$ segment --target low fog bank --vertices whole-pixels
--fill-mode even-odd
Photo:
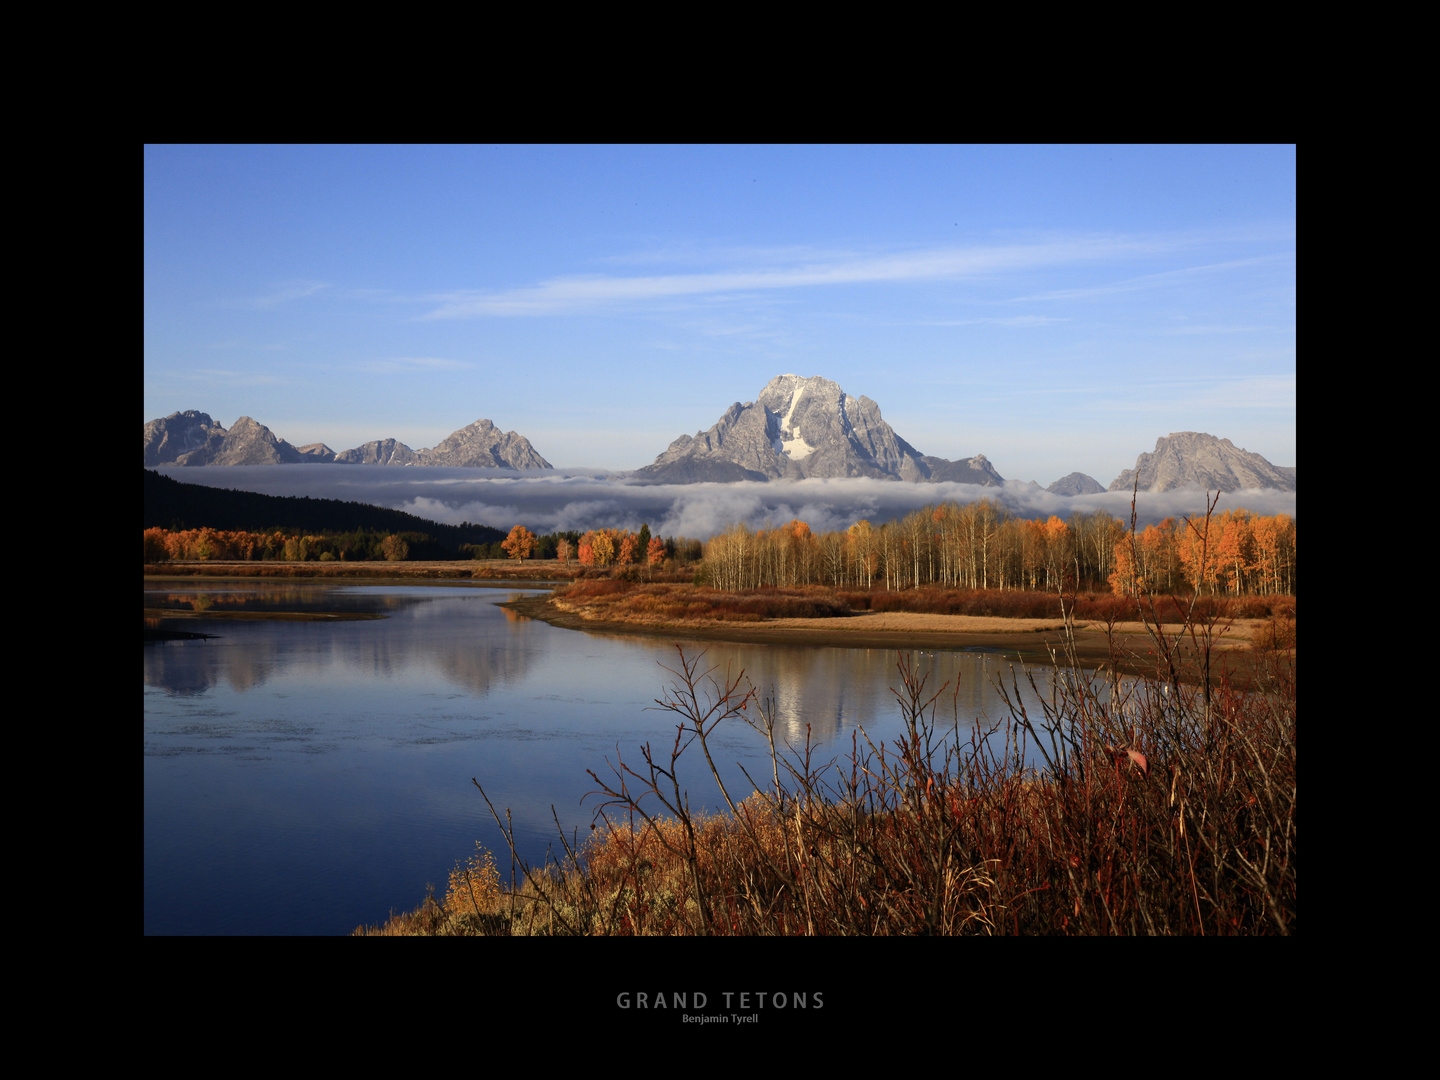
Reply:
[[[634,529],[646,521],[654,534],[705,539],[741,521],[755,529],[800,518],[816,532],[842,530],[863,517],[877,525],[927,505],[991,498],[1023,517],[1069,516],[1101,509],[1128,523],[1132,495],[1117,492],[1067,498],[1013,484],[1001,489],[955,483],[917,484],[863,478],[677,485],[644,484],[601,470],[517,470],[428,467],[412,468],[329,464],[187,468],[163,466],[159,471],[178,481],[280,496],[304,496],[355,501],[392,508],[445,524],[479,523],[506,530],[519,523],[537,533],[610,527]],[[1202,515],[1206,505],[1203,491],[1179,491],[1139,495],[1137,506],[1140,527],[1173,517]],[[1254,490],[1222,495],[1218,510],[1243,507],[1259,515],[1296,514],[1295,492]]]

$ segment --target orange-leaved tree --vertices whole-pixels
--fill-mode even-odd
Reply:
[[[622,535],[617,562],[621,564],[630,564],[637,561],[639,550],[638,537],[627,532]]]
[[[502,549],[513,559],[517,559],[521,561],[530,556],[534,548],[536,537],[522,525],[515,525],[507,537],[502,543]]]

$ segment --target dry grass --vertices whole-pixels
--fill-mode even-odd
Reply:
[[[850,615],[850,609],[827,589],[816,587],[730,591],[689,584],[632,582],[618,579],[580,581],[555,590],[555,607],[585,619],[641,625],[709,625],[719,623],[750,623],[769,622],[779,618],[836,618]]]
[[[709,737],[719,723],[744,722],[770,739],[774,715],[742,678],[723,684],[681,651],[673,684],[659,703],[678,719],[672,748],[641,747],[637,763],[620,762],[607,778],[591,773],[604,797],[591,839],[557,863],[523,870],[524,879],[513,893],[499,886],[486,851],[457,866],[446,897],[360,933],[499,935],[653,935],[1290,934],[1296,932],[1295,668],[1276,652],[1267,693],[1239,694],[1222,678],[1217,692],[1160,680],[1117,693],[1104,673],[1073,671],[1044,702],[1041,715],[1028,715],[1011,687],[1011,724],[966,736],[935,721],[942,698],[903,657],[897,695],[908,733],[894,744],[874,746],[857,734],[849,754],[824,766],[813,762],[810,749],[771,753],[771,777],[751,777],[757,791],[738,802],[710,766],[728,814],[692,814],[675,778],[677,760],[688,751],[709,757]],[[1046,761],[1039,773],[1021,766],[1031,748]],[[490,808],[509,838],[509,820]]]
[[[890,612],[880,613],[862,612],[845,619],[845,629],[862,632],[959,633],[1005,633],[1058,631],[1064,629],[1064,623],[1060,618],[1044,619],[1005,618],[961,615],[937,615],[907,612]],[[774,619],[771,624],[778,629],[812,629],[823,623],[820,619]]]
[[[882,614],[860,613],[845,620],[844,629],[859,632],[957,633],[977,634],[998,633],[1031,633],[1063,631],[1065,626],[1061,619],[1038,619],[953,615],[939,615],[905,612],[887,612]],[[1236,620],[1217,628],[1216,636],[1226,644],[1237,645],[1249,642],[1258,628],[1268,624],[1261,620]],[[833,628],[833,624],[818,619],[776,619],[768,623],[778,629],[798,629]],[[1144,624],[1137,622],[1118,622],[1112,627],[1116,634],[1143,636],[1147,633]],[[1080,620],[1075,623],[1075,631],[1104,632],[1104,623]],[[1179,633],[1183,623],[1163,624],[1168,633]]]
[[[778,631],[843,633],[856,635],[919,634],[975,635],[1054,634],[1066,630],[1061,615],[1040,618],[1006,615],[941,614],[897,609],[894,599],[886,599],[883,611],[850,608],[854,595],[822,587],[726,591],[690,584],[638,584],[622,580],[600,579],[580,582],[557,589],[553,602],[557,609],[586,620],[654,628],[699,629],[752,624]],[[1276,618],[1217,618],[1210,629],[1213,648],[1221,650],[1274,641]],[[1107,633],[1119,641],[1145,639],[1149,632],[1142,621],[1076,617],[1072,628],[1078,633]],[[1283,629],[1278,639],[1294,642],[1293,600],[1287,621],[1279,620]],[[1178,635],[1185,625],[1182,619],[1159,624],[1168,635]],[[928,602],[921,596],[917,602],[926,607]],[[1055,596],[1048,601],[1058,609]]]
[[[691,584],[647,583],[605,578],[577,582],[557,588],[553,601],[559,610],[590,620],[641,625],[702,626],[741,622],[764,623],[773,629],[842,629],[849,632],[969,633],[1032,633],[1064,630],[1065,624],[1056,595],[976,590],[921,590],[863,593],[820,586],[725,590]],[[1294,600],[1287,597],[1274,604],[1274,598],[1206,599],[1195,617],[1209,616],[1214,641],[1230,645],[1248,643],[1263,626],[1288,622],[1293,640]],[[1073,608],[1074,629],[1140,637],[1149,633],[1133,603],[1122,597],[1078,597]],[[1186,610],[1176,603],[1159,605],[1164,631],[1177,634],[1185,625]],[[1281,614],[1265,614],[1274,605]],[[1254,610],[1261,614],[1248,616],[1239,613]],[[1039,615],[1018,614],[1032,611],[1046,611]]]

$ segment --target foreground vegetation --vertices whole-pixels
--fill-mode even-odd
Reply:
[[[1162,603],[1137,591],[1130,596],[1153,639],[1156,666],[1151,679],[1124,683],[1108,668],[1083,672],[1073,654],[1046,694],[1031,684],[1039,715],[1021,705],[1018,676],[1005,688],[1010,722],[963,735],[958,715],[940,723],[946,688],[928,689],[917,667],[902,656],[895,691],[907,731],[894,745],[874,745],[860,731],[838,761],[817,763],[811,746],[777,747],[774,709],[741,677],[721,682],[682,650],[660,705],[676,717],[676,738],[668,748],[646,745],[604,777],[591,771],[600,799],[595,830],[584,844],[561,834],[562,860],[531,868],[515,852],[513,828],[475,782],[511,847],[508,882],[484,849],[455,866],[443,897],[431,895],[419,909],[357,933],[469,935],[569,935],[1292,934],[1296,932],[1296,708],[1294,651],[1263,641],[1265,680],[1258,690],[1241,693],[1222,671],[1194,686],[1180,681],[1181,641],[1198,649],[1209,673],[1216,621],[1193,596],[1176,634],[1158,617]],[[730,792],[710,756],[717,724],[748,723],[770,744],[770,776],[748,777],[753,793]],[[703,755],[728,813],[693,814],[675,767],[686,753]],[[1073,625],[1075,597],[1061,597],[1067,626]],[[1036,754],[1044,767],[1025,767]]]
[[[523,865],[505,887],[490,852],[481,850],[453,870],[446,892],[369,934],[747,935],[1012,934],[1288,934],[1296,932],[1296,751],[1293,665],[1278,657],[1269,693],[1243,696],[1225,686],[1207,702],[1200,690],[1152,684],[1113,695],[1101,676],[1074,676],[1032,718],[1015,704],[1015,741],[993,731],[963,737],[955,724],[944,738],[933,720],[940,694],[928,692],[916,669],[902,662],[897,693],[909,733],[894,747],[874,746],[857,736],[853,751],[832,767],[814,764],[809,747],[772,754],[773,776],[745,801],[735,801],[711,766],[729,814],[692,815],[675,781],[675,762],[687,751],[710,757],[709,737],[718,723],[747,722],[769,738],[774,716],[743,683],[712,683],[692,658],[681,656],[663,705],[677,714],[677,739],[671,748],[642,747],[639,762],[595,780],[605,799],[591,841],[565,844],[565,861],[538,868]],[[1037,774],[1018,765],[1033,745],[1047,765]]]

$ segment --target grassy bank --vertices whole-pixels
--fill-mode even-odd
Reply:
[[[1062,598],[1054,592],[1033,592],[1020,590],[919,588],[899,590],[838,588],[825,586],[770,587],[730,590],[690,583],[654,582],[623,578],[591,578],[556,588],[557,605],[596,620],[640,623],[703,620],[722,622],[755,622],[792,618],[836,618],[862,613],[902,613],[1058,622],[1066,611],[1079,623],[1141,623],[1141,607],[1137,598],[1106,593],[1083,593]],[[1202,597],[1192,605],[1190,596],[1157,597],[1155,610],[1165,622],[1182,623],[1186,620],[1224,621],[1294,619],[1294,596]]]
[[[1293,650],[1295,643],[1295,601],[1293,597],[1242,598],[1158,597],[1143,610],[1135,599],[1104,594],[1059,595],[995,590],[850,591],[824,587],[768,588],[728,591],[695,584],[589,579],[556,588],[551,594],[508,604],[518,612],[565,628],[766,644],[793,644],[909,650],[979,648],[1042,664],[1062,653],[1088,667],[1103,665],[1133,675],[1147,676],[1163,660],[1177,663],[1181,681],[1193,684],[1218,675],[1210,655],[1223,654],[1238,686],[1250,688],[1264,680],[1263,653],[1277,648]],[[1156,652],[1155,630],[1176,641],[1167,660]]]
[[[1294,652],[1265,651],[1263,692],[1240,693],[1222,671],[1212,687],[1184,685],[1170,661],[1176,637],[1156,629],[1157,678],[1125,691],[1105,671],[1073,671],[1045,696],[1040,716],[1025,712],[1012,682],[1010,724],[963,736],[956,715],[942,720],[948,687],[931,688],[902,656],[895,691],[908,732],[897,744],[873,746],[860,734],[839,761],[820,765],[807,747],[784,749],[774,743],[775,713],[744,681],[717,682],[699,657],[679,653],[662,704],[677,720],[673,746],[641,748],[608,775],[591,774],[603,798],[589,839],[561,838],[562,861],[532,868],[503,851],[504,875],[484,849],[456,865],[445,893],[360,934],[588,935],[1293,934],[1296,929],[1296,733]],[[728,813],[692,816],[674,778],[682,754],[709,756],[715,725],[746,723],[771,742],[770,776],[751,776],[752,788],[732,793],[710,769]],[[490,806],[500,827],[511,837],[508,811]],[[1038,772],[1021,766],[1033,749],[1045,765]],[[1206,626],[1191,620],[1184,633],[1205,638]]]

